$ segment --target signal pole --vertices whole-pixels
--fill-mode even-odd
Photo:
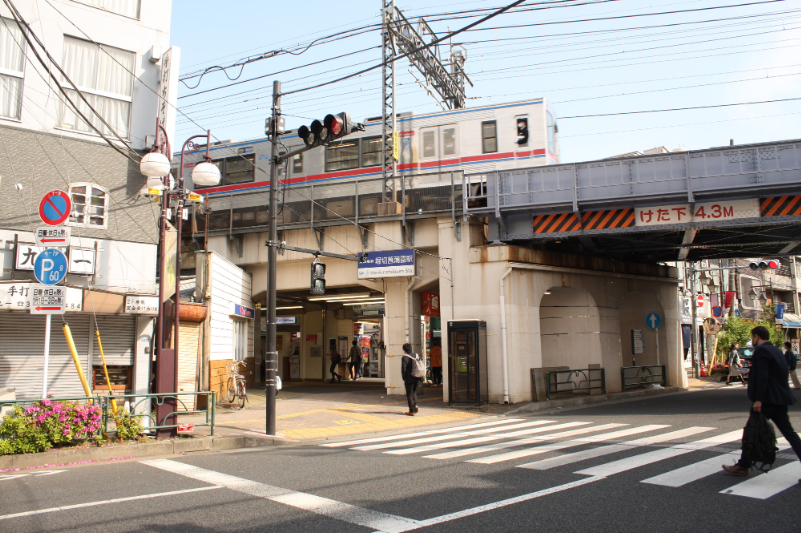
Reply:
[[[278,155],[281,81],[273,81],[273,94],[272,115],[270,127],[271,141],[269,206],[270,223],[269,228],[268,255],[267,303],[267,344],[265,365],[266,369],[265,385],[266,401],[266,435],[276,435],[276,376],[278,359],[276,333],[276,309],[277,291],[276,280],[277,274],[276,265],[278,244],[277,225],[277,197]]]

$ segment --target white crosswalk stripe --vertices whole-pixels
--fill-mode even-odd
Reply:
[[[692,452],[740,440],[742,436],[742,429],[732,432],[685,444],[664,448],[622,459],[610,463],[574,472],[578,474],[606,477],[660,461]]]
[[[500,427],[494,427],[476,430],[466,431],[453,431],[449,434],[445,435],[431,436],[409,440],[397,441],[393,442],[354,447],[351,449],[365,451],[407,446],[445,440],[454,438],[488,434],[516,429],[543,425],[554,423],[550,420],[541,420],[529,422],[521,423]]]
[[[736,495],[758,499],[767,499],[798,484],[801,477],[801,462],[794,461],[789,464],[773,469],[767,474],[762,474],[738,484],[731,488],[721,491],[722,494]]]
[[[740,455],[740,450],[734,450],[734,451],[704,460],[643,480],[643,483],[672,487],[680,487],[708,476],[721,473],[722,465],[730,465],[738,459]],[[777,446],[781,452],[789,448],[789,444],[783,437],[777,440]]]
[[[516,440],[490,445],[445,452],[424,456],[425,458],[436,459],[448,459],[455,458],[508,448],[515,447],[588,433],[602,431],[627,425],[612,423],[599,426],[588,427],[529,438]],[[635,432],[647,431],[638,428],[634,430],[623,430],[630,433]],[[606,434],[596,437],[605,440],[607,435],[612,434]],[[668,426],[651,426],[654,428],[662,428]],[[584,443],[590,440],[585,438]],[[554,429],[553,426],[547,429]]]
[[[445,442],[384,452],[388,454],[405,455],[435,450],[469,445],[525,435],[532,434],[578,426],[585,426],[590,424],[590,422],[570,422],[561,424],[522,430],[505,433],[499,433],[492,435]]]

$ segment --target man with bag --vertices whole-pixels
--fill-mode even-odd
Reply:
[[[409,411],[403,414],[410,416],[414,416],[418,411],[416,391],[419,383],[425,376],[425,367],[422,358],[417,354],[412,351],[412,347],[408,342],[402,346],[404,353],[401,363],[401,367],[402,377],[405,385],[407,400]]]
[[[748,382],[748,397],[753,403],[751,409],[751,418],[758,417],[758,413],[771,420],[790,444],[793,450],[801,461],[801,439],[792,427],[788,415],[788,406],[795,404],[796,400],[789,388],[787,362],[783,353],[769,341],[770,334],[764,326],[756,326],[751,332],[754,350]],[[750,467],[754,464],[754,458],[749,456],[749,451],[744,445],[740,460],[734,465],[723,465],[723,469],[728,473],[740,476],[748,476]]]

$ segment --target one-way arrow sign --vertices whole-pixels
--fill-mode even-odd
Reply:
[[[653,312],[646,315],[646,324],[649,328],[653,329],[657,329],[661,324],[662,318],[658,313]]]

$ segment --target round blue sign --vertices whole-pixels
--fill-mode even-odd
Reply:
[[[63,280],[67,273],[68,262],[64,253],[57,249],[48,249],[39,253],[36,257],[34,264],[34,273],[37,280],[41,283],[47,285],[54,285]]]
[[[647,315],[645,320],[647,327],[653,329],[657,329],[661,324],[662,318],[658,313],[652,312]]]
[[[738,318],[742,316],[742,315],[739,309],[735,309],[734,314]]]

